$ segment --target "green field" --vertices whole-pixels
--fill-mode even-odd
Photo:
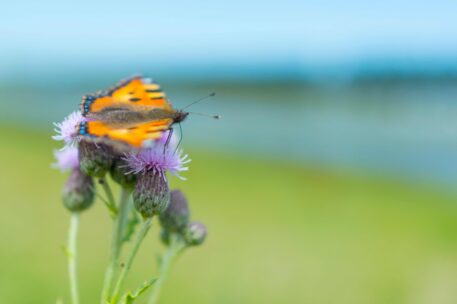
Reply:
[[[349,171],[325,169],[245,158],[239,155],[206,152],[201,148],[188,150],[193,160],[186,181],[172,180],[172,186],[183,189],[190,200],[193,218],[208,224],[209,235],[205,245],[187,251],[178,261],[163,291],[162,303],[263,303],[289,303],[388,304],[457,303],[457,197],[420,184],[416,185]],[[48,134],[2,126],[0,133],[2,140],[0,154],[1,196],[0,229],[0,303],[55,303],[58,298],[69,304],[65,256],[60,249],[66,238],[69,215],[60,203],[60,192],[66,176],[49,167],[53,161],[52,149],[57,147]],[[83,214],[80,241],[80,281],[83,303],[97,303],[108,255],[111,222],[103,204],[98,201],[93,208]],[[155,257],[163,248],[157,240],[159,229],[155,223],[129,278],[129,285],[133,287],[156,273]]]

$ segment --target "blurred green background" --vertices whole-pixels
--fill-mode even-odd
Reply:
[[[206,0],[126,3],[80,1],[77,5],[49,0],[40,2],[8,3],[1,12],[0,31],[2,46],[0,61],[0,224],[0,303],[69,303],[66,262],[61,246],[65,243],[69,217],[59,198],[66,176],[51,168],[54,150],[61,146],[51,140],[53,125],[78,107],[81,96],[111,86],[124,77],[139,73],[156,78],[178,109],[214,91],[218,95],[193,107],[191,111],[222,114],[222,121],[191,115],[183,125],[183,147],[193,158],[185,181],[171,179],[172,186],[184,190],[191,203],[192,217],[208,225],[209,235],[204,245],[187,251],[176,264],[164,288],[161,303],[307,303],[440,304],[457,303],[457,196],[453,187],[457,180],[457,48],[455,15],[457,6],[454,1],[386,1],[376,4],[359,1],[283,1],[279,3],[241,0],[212,2]],[[111,221],[102,203],[98,200],[94,207],[83,214],[79,248],[82,303],[97,303],[109,252]],[[159,225],[155,223],[128,280],[132,288],[156,273],[156,254],[164,249],[158,241]]]

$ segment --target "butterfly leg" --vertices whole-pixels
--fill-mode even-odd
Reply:
[[[168,131],[169,131],[168,134],[164,147],[164,151],[163,149],[164,155],[166,150],[167,149],[170,142],[171,138],[173,134],[173,128],[169,128]]]
[[[177,145],[176,145],[174,153],[176,153],[181,143],[183,137],[183,133],[181,123],[178,123],[180,128],[180,137]]]

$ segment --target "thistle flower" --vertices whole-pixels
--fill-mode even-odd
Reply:
[[[53,166],[63,171],[71,170],[71,173],[64,187],[62,197],[65,207],[71,211],[81,211],[91,206],[94,200],[94,186],[92,178],[82,173],[79,166],[78,153],[77,147],[67,146],[63,150],[55,151],[54,155],[55,155],[57,162]]]
[[[133,174],[137,175],[138,179],[133,192],[134,204],[137,210],[145,217],[150,217],[165,210],[169,202],[170,195],[166,173],[167,171],[181,178],[178,173],[189,169],[184,165],[190,162],[187,154],[183,154],[182,150],[176,151],[176,154],[174,148],[166,147],[162,141],[156,141],[153,146],[144,149],[137,152],[133,152],[129,154],[124,158],[130,170],[127,174]]]
[[[166,210],[159,215],[160,222],[164,230],[171,232],[181,232],[185,229],[189,222],[190,217],[190,213],[189,208],[187,201],[182,191],[178,190],[172,190],[170,194],[170,202]]]
[[[139,176],[133,192],[134,207],[141,213],[143,217],[147,218],[160,213],[165,210],[169,202],[169,190],[168,183],[166,176],[155,171],[147,171]]]
[[[85,118],[82,115],[80,111],[76,111],[69,114],[63,121],[58,123],[54,123],[55,130],[58,134],[51,137],[55,140],[64,141],[66,145],[74,146],[78,140],[77,131],[77,127],[80,122],[84,121]]]
[[[94,186],[93,179],[85,174],[78,168],[73,169],[64,187],[62,198],[64,204],[66,208],[73,212],[80,211],[84,210],[88,208],[93,204],[94,198]]]
[[[106,144],[102,143],[98,143],[90,142],[82,139],[79,143],[79,159],[81,171],[90,176],[99,177],[103,177],[111,168],[113,161],[116,156],[114,152],[112,147]]]
[[[54,151],[54,155],[56,159],[56,163],[53,164],[53,167],[61,170],[62,172],[65,171],[79,168],[79,162],[78,149],[75,147],[68,146],[61,150]]]
[[[137,153],[134,152],[127,155],[125,159],[130,170],[128,173],[141,174],[151,171],[157,172],[158,174],[163,175],[168,171],[179,178],[185,179],[178,174],[183,171],[187,171],[189,169],[185,165],[191,161],[188,156],[180,149],[176,151],[170,145],[166,148],[164,148],[164,143],[157,141],[153,146],[144,149]]]
[[[184,237],[188,246],[194,246],[201,245],[204,241],[207,235],[207,229],[205,225],[199,222],[191,222],[187,227],[184,233]]]

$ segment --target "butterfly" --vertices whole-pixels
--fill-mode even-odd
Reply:
[[[135,76],[120,82],[110,89],[93,94],[83,96],[80,106],[81,113],[86,119],[77,126],[77,134],[81,138],[97,141],[105,141],[115,144],[120,143],[133,148],[142,148],[152,141],[161,138],[166,131],[172,130],[172,125],[183,121],[190,113],[174,109],[159,85],[148,78],[140,76]]]

